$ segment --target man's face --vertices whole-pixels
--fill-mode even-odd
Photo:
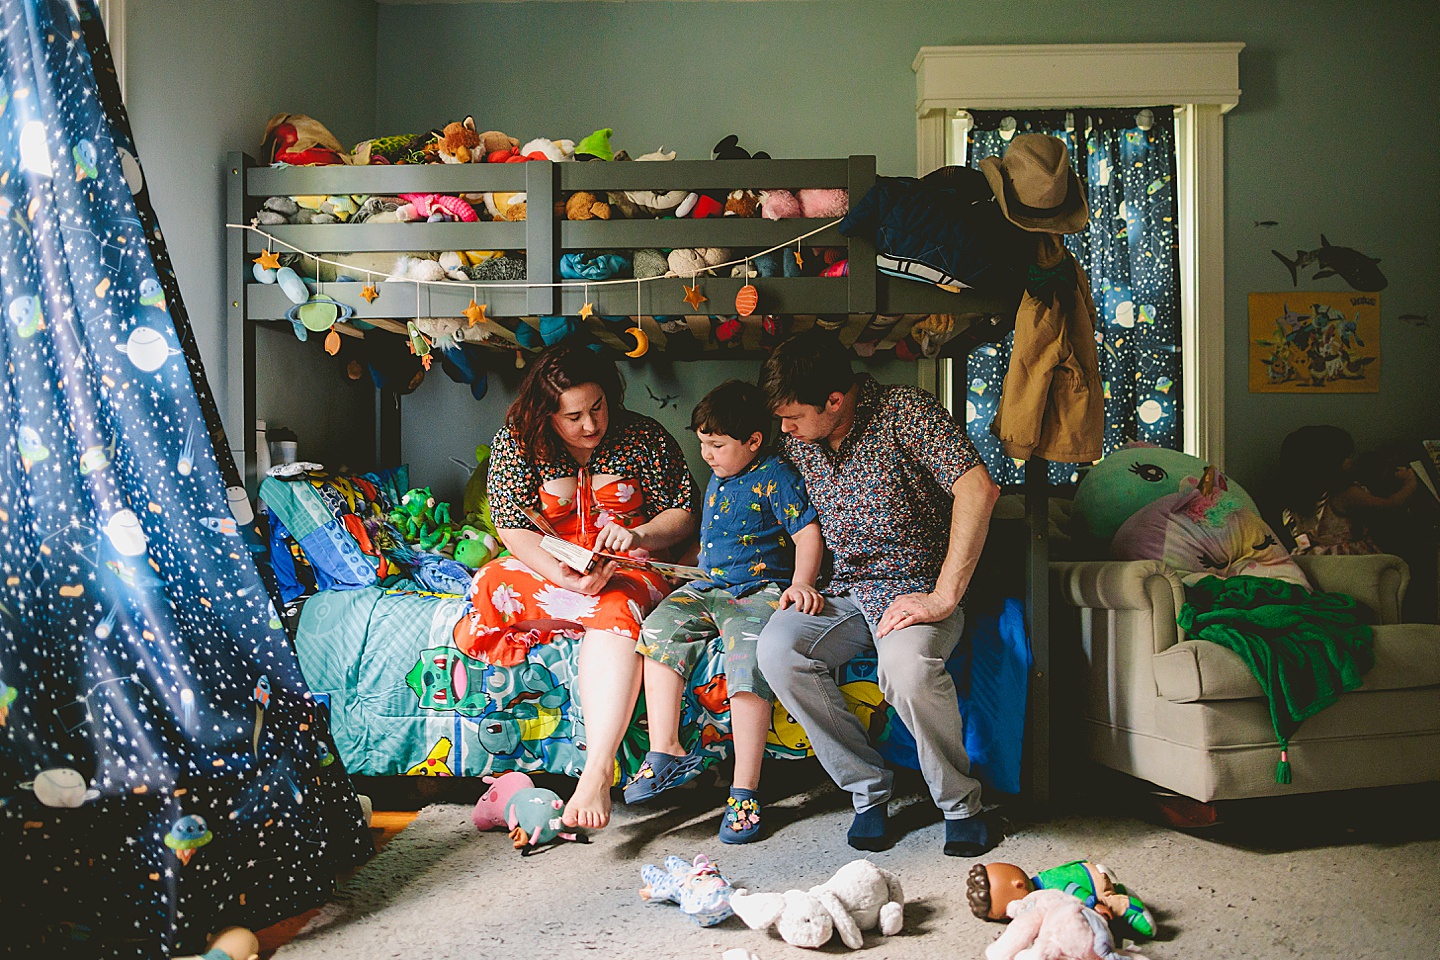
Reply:
[[[783,403],[773,408],[773,413],[780,418],[780,430],[787,435],[806,443],[817,443],[828,439],[838,426],[841,420],[840,409],[845,394],[833,391],[822,408],[808,404],[796,402]]]

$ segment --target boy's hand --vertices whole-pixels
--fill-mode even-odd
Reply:
[[[598,534],[594,549],[623,554],[643,547],[644,533],[638,528],[627,528],[612,521],[602,528]]]
[[[818,615],[824,607],[824,598],[815,587],[807,584],[793,584],[782,593],[779,603],[779,608],[784,609],[793,604],[801,612],[808,615]]]

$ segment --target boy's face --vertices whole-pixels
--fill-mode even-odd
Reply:
[[[702,456],[717,477],[726,478],[737,475],[746,469],[755,458],[763,441],[762,435],[757,432],[744,442],[724,434],[712,434],[697,430]]]

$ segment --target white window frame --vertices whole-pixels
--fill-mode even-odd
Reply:
[[[126,88],[125,56],[126,52],[125,0],[99,0],[98,7],[110,47],[122,99],[125,100]]]
[[[1244,43],[1197,43],[922,47],[911,65],[917,76],[917,172],[920,177],[944,164],[952,120],[960,110],[1095,108],[1174,104],[1176,110],[1180,251],[1183,450],[1223,470],[1225,425],[1224,294],[1223,115],[1240,101],[1238,57]],[[940,382],[948,381],[948,370],[936,371]]]

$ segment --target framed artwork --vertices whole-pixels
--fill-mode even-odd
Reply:
[[[1379,392],[1379,336],[1380,300],[1378,293],[1292,291],[1281,293],[1250,293],[1249,298],[1249,387],[1251,392],[1308,393]]]

